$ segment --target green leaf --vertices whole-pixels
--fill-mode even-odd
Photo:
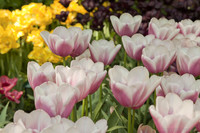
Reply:
[[[107,96],[105,96],[103,100],[102,98],[102,101],[99,102],[96,107],[94,111],[94,115],[93,120],[96,121],[98,114],[100,111],[104,103]]]
[[[7,111],[9,103],[9,101],[3,109],[0,116],[0,123],[5,122],[6,121]]]
[[[119,129],[125,129],[127,127],[123,126],[113,126],[115,127],[111,127],[111,128],[106,131],[109,132]]]
[[[108,127],[110,128],[116,126],[118,122],[118,119],[120,119],[118,116],[120,113],[121,115],[124,109],[124,107],[119,105],[118,108],[117,106],[115,110],[117,111],[114,111],[111,115],[108,120]],[[117,113],[116,114],[116,112],[117,112]]]

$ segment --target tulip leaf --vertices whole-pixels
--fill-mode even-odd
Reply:
[[[94,111],[94,115],[93,120],[96,121],[98,114],[100,111],[106,99],[106,95],[103,100],[102,98],[102,101],[99,102],[96,107]]]
[[[0,116],[0,123],[3,123],[6,121],[7,111],[9,103],[9,101],[3,109]],[[0,125],[1,125],[2,124],[0,124]]]
[[[109,132],[119,129],[125,129],[127,127],[123,126],[113,126],[115,127],[111,127],[111,128],[106,131]]]
[[[113,127],[117,125],[118,121],[118,119],[121,119],[119,116],[120,113],[121,115],[124,109],[124,107],[119,105],[119,106],[115,108],[116,112],[115,110],[111,115],[108,120],[108,127]]]

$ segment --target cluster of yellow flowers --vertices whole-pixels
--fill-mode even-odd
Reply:
[[[21,47],[17,40],[21,39],[22,40],[26,40],[27,44],[24,45],[30,45],[31,42],[33,45],[33,50],[29,53],[28,58],[31,59],[36,60],[39,64],[43,64],[45,62],[49,61],[55,63],[62,62],[62,58],[52,53],[45,43],[40,35],[40,32],[47,29],[49,25],[51,25],[53,21],[56,18],[54,17],[62,12],[60,11],[68,11],[69,13],[68,17],[67,17],[66,21],[61,23],[62,25],[66,25],[66,27],[72,27],[71,23],[76,21],[76,17],[77,13],[81,13],[83,14],[87,13],[83,6],[79,5],[78,6],[77,0],[72,0],[68,8],[65,8],[61,3],[60,5],[59,0],[54,0],[52,4],[49,6],[44,5],[41,3],[31,3],[27,5],[22,6],[21,10],[18,9],[11,12],[12,11],[6,10],[0,10],[0,31],[1,29],[0,36],[0,54],[4,54],[8,52],[8,51],[13,48],[17,48]],[[81,24],[78,23],[72,26],[77,26],[83,28]]]

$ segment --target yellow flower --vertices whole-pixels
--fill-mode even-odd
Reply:
[[[105,7],[111,6],[109,5],[112,4],[108,1],[105,1],[105,3],[104,1],[102,5]]]
[[[38,29],[37,28],[33,29],[30,33],[29,32],[26,40],[28,42],[32,42],[34,46],[41,47],[45,46],[44,45],[44,41],[40,35],[40,32],[44,30],[45,29]]]
[[[63,61],[62,57],[59,56],[54,54],[54,53],[51,52],[51,51],[47,46],[43,47],[36,47],[36,46],[32,49],[34,50],[30,52],[28,56],[29,59],[32,59],[36,61],[40,64],[42,64],[46,62],[59,63]],[[67,57],[66,58],[67,60]]]
[[[0,18],[0,25],[4,28],[5,28],[9,25],[14,23],[14,21],[11,16],[12,16],[12,15],[11,11],[2,9],[0,9],[0,15],[1,13]]]
[[[71,3],[70,1],[69,7],[68,5],[67,11],[71,12],[75,12],[83,14],[87,13],[87,11],[83,6],[78,4],[77,1],[72,1]]]
[[[1,25],[0,28],[0,32],[1,30],[0,35],[0,53],[3,54],[7,53],[10,49],[15,48],[21,47],[20,46],[20,44],[16,42],[16,39],[12,31],[12,29],[11,31],[9,27],[8,26],[5,30]]]
[[[50,6],[53,14],[53,18],[55,18],[56,15],[61,13],[61,11],[66,11],[66,9],[60,2],[59,4],[59,0],[54,0],[54,1]]]

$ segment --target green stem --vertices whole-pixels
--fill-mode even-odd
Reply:
[[[99,100],[101,103],[102,99],[102,82],[99,89]]]
[[[127,56],[127,54],[125,50],[124,51],[124,66],[126,69],[126,64],[127,60],[126,62]]]
[[[85,106],[85,99],[83,99],[82,104],[82,111],[81,116],[83,117],[84,116]]]
[[[89,95],[89,99],[90,107],[90,115],[92,119],[92,102],[91,95]]]
[[[140,61],[138,59],[137,64],[137,66],[140,66]]]
[[[66,66],[65,56],[64,58],[63,56],[63,65]]]
[[[146,118],[147,120],[146,116],[147,118],[147,113],[149,105],[149,99],[148,97],[146,104],[145,113],[144,117],[143,124],[146,125]]]
[[[76,105],[75,103],[74,109],[73,107],[71,118],[73,122],[75,122],[77,118],[76,117]]]
[[[156,90],[154,90],[154,104],[156,107]]]
[[[134,125],[135,117],[135,109],[133,109],[132,124],[131,128],[132,126],[131,131],[133,133],[134,129]]]
[[[88,116],[88,97],[86,97],[85,100],[86,101],[85,103],[86,107],[85,105],[86,112],[86,115],[84,116]]]
[[[131,108],[128,108],[128,133],[131,133]]]

